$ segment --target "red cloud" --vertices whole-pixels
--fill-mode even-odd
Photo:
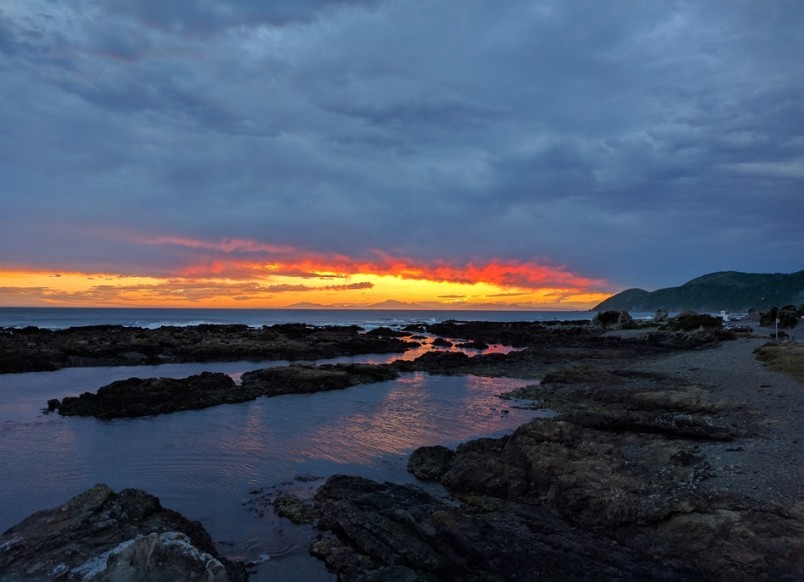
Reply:
[[[316,253],[284,245],[274,245],[242,239],[225,239],[215,242],[176,237],[164,236],[140,241],[152,245],[180,247],[191,250],[191,264],[178,270],[177,274],[184,277],[203,278],[260,279],[270,275],[303,278],[331,279],[360,274],[388,275],[407,279],[468,284],[485,283],[504,288],[531,289],[542,289],[546,287],[572,288],[582,290],[604,286],[605,282],[576,275],[562,267],[542,265],[534,261],[491,259],[463,263],[443,260],[426,261],[396,256],[377,250],[371,252],[372,259],[362,259],[341,254]],[[332,290],[345,287],[332,286]]]

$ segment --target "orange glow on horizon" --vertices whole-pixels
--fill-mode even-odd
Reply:
[[[374,250],[368,260],[343,255],[306,252],[292,247],[235,239],[211,242],[173,237],[136,240],[140,244],[163,246],[169,252],[179,248],[181,264],[166,273],[162,270],[147,274],[60,272],[0,265],[0,306],[74,306],[250,308],[284,308],[302,304],[306,306],[364,308],[385,303],[392,308],[400,301],[407,308],[436,309],[495,309],[586,310],[607,298],[603,282],[580,276],[559,267],[550,267],[527,261],[499,260],[474,261],[463,264],[445,261],[422,262]]]
[[[152,307],[263,308],[285,308],[301,303],[332,307],[362,308],[389,301],[398,301],[410,304],[409,308],[434,309],[538,309],[581,310],[588,309],[608,297],[606,293],[587,292],[581,289],[548,287],[507,293],[501,288],[489,283],[456,283],[411,279],[388,275],[360,274],[343,279],[318,281],[313,285],[306,279],[275,277],[272,283],[238,280],[182,277],[164,278],[110,274],[66,273],[58,274],[28,271],[0,271],[0,306]]]

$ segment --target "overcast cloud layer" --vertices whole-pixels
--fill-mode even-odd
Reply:
[[[167,236],[210,243],[233,238],[370,260],[378,251],[423,262],[531,261],[608,282],[608,290],[672,286],[711,271],[792,272],[804,268],[804,7],[800,1],[617,2],[541,1],[325,1],[7,0],[0,5],[0,266],[146,274],[181,267],[177,247],[141,243]]]

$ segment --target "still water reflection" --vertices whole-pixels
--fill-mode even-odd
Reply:
[[[0,532],[35,511],[57,505],[100,481],[117,490],[128,487],[142,488],[160,497],[163,504],[203,523],[224,554],[251,560],[268,555],[272,559],[261,566],[257,578],[292,579],[332,579],[322,566],[306,554],[309,531],[296,528],[272,516],[258,517],[243,507],[253,489],[279,485],[303,474],[324,477],[337,473],[360,474],[380,481],[415,482],[405,469],[408,454],[418,446],[436,444],[455,445],[472,437],[504,434],[534,416],[535,412],[509,408],[496,394],[528,383],[522,380],[481,378],[472,376],[433,376],[423,373],[405,374],[398,380],[324,393],[261,398],[256,401],[155,417],[109,421],[42,415],[41,408],[48,399],[93,390],[112,381],[133,376],[187,376],[205,370],[226,372],[234,377],[266,364],[233,362],[133,368],[89,368],[0,376]]]

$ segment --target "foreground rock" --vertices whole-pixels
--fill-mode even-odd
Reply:
[[[394,367],[383,365],[355,364],[334,364],[330,365],[296,365],[268,368],[244,373],[240,387],[226,374],[208,372],[182,379],[164,378],[132,378],[114,382],[98,389],[97,393],[84,393],[77,397],[66,397],[60,401],[55,399],[48,401],[47,411],[56,411],[65,416],[93,416],[101,419],[128,418],[165,414],[181,411],[200,409],[223,404],[231,404],[254,400],[261,396],[307,393],[345,388],[359,384],[377,382],[394,379],[398,374]]]
[[[166,326],[155,329],[150,329],[112,325],[78,327],[55,331],[30,327],[22,329],[0,328],[0,373],[45,371],[74,366],[118,366],[183,362],[287,360],[307,360],[374,353],[400,353],[411,347],[410,343],[397,338],[379,334],[364,334],[358,326],[338,326],[316,327],[303,324],[282,324],[255,328],[244,325],[203,325],[183,327]]]
[[[127,489],[115,494],[107,485],[97,485],[57,508],[35,513],[5,532],[0,539],[0,577],[4,580],[91,580],[95,581],[176,580],[203,580],[211,582],[241,581],[247,579],[244,566],[219,556],[211,539],[200,523],[189,521],[177,512],[162,508],[158,498],[136,489]]]
[[[323,560],[344,580],[441,580],[573,580],[588,579],[591,573],[599,579],[629,579],[684,580],[683,574],[655,563],[635,552],[594,534],[577,531],[546,508],[518,506],[501,501],[495,502],[492,509],[465,505],[458,508],[440,501],[416,487],[386,483],[382,484],[358,477],[334,476],[316,494],[315,505],[320,513],[319,527],[326,532],[311,548],[312,553]]]
[[[785,580],[804,579],[804,517],[801,506],[783,506],[760,502],[744,495],[720,491],[711,486],[712,465],[701,451],[707,443],[751,438],[764,424],[748,410],[711,399],[705,387],[679,384],[670,378],[645,372],[577,366],[553,370],[545,385],[531,385],[510,393],[510,398],[537,400],[537,406],[555,409],[559,417],[531,421],[504,438],[469,441],[453,451],[442,447],[423,447],[412,454],[408,467],[418,478],[442,483],[453,497],[452,501],[438,500],[414,487],[382,484],[356,478],[334,477],[318,491],[315,501],[322,536],[311,550],[344,579],[474,579],[479,580],[558,579]]]

